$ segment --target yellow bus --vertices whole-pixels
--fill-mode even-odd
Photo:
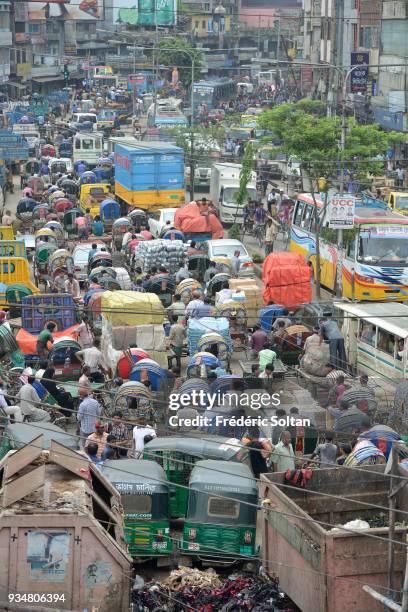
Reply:
[[[344,250],[342,264],[342,297],[366,301],[408,300],[408,218],[387,209],[359,206],[357,204],[352,233],[348,235],[348,230],[345,231]],[[314,201],[310,194],[299,194],[296,200],[293,212],[290,239],[290,250],[299,253],[312,263],[314,274],[316,278],[316,243]],[[336,276],[339,254],[334,230],[327,231],[327,224],[323,217],[320,244],[320,269],[321,285],[333,291],[336,286]],[[321,210],[323,206],[322,200],[316,197],[317,207]]]

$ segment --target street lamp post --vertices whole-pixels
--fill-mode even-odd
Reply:
[[[350,68],[346,73],[340,73],[342,77],[342,97],[341,120],[340,160],[339,196],[343,198],[344,192],[344,156],[347,126],[346,123],[346,106],[347,86],[347,82],[354,70],[365,66],[363,63]],[[338,229],[337,232],[338,257],[337,262],[337,267],[336,296],[341,298],[342,292],[342,278],[343,256],[343,229]]]

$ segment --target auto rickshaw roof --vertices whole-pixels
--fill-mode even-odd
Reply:
[[[244,494],[258,494],[258,488],[254,477],[250,469],[246,464],[213,460],[201,460],[196,463],[190,475],[190,488],[202,491],[211,491],[218,494],[222,494],[222,489]]]
[[[122,483],[147,484],[156,489],[156,492],[161,489],[167,490],[169,487],[168,481],[164,470],[156,461],[140,460],[130,458],[118,460],[109,460],[105,461],[102,467],[103,474],[114,484]]]
[[[168,437],[156,437],[145,445],[145,450],[149,452],[169,451],[180,452],[196,456],[207,457],[207,458],[228,460],[235,456],[241,449],[241,445],[239,439],[220,437],[222,436],[214,436],[210,439],[203,440],[197,437],[166,436]]]
[[[61,428],[49,422],[43,424],[41,423],[32,424],[24,423],[17,423],[11,424],[6,427],[6,434],[9,438],[10,442],[10,446],[14,449],[18,449],[28,444],[39,436],[44,435],[42,449],[48,450],[52,439],[69,448],[76,450],[78,449],[76,438],[68,434]]]
[[[52,229],[48,228],[44,228],[39,230],[38,230],[35,235],[35,238],[42,236],[49,236],[56,237],[56,235],[54,231]]]

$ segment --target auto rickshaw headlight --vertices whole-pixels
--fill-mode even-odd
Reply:
[[[190,528],[188,533],[189,537],[189,540],[195,540],[197,533],[196,529],[192,528]]]
[[[164,537],[163,530],[161,529],[156,532],[156,541],[162,541]]]

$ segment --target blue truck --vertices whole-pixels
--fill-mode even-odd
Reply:
[[[183,149],[159,140],[158,142],[136,142],[131,146],[120,144],[115,144],[114,152],[115,160],[115,194],[118,200],[126,203],[129,209],[136,208],[147,210],[154,210],[161,208],[177,207],[185,203],[184,176],[184,153]]]

